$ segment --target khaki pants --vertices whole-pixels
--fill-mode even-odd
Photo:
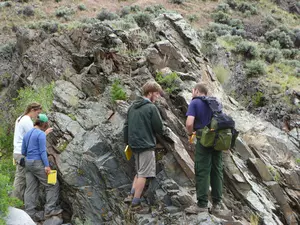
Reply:
[[[21,200],[22,201],[24,201],[24,195],[26,186],[25,169],[25,168],[20,166],[19,164],[20,160],[23,156],[20,154],[13,154],[13,158],[15,159],[16,163],[16,171],[15,175],[14,184],[13,185],[14,189],[12,192],[12,197],[15,197]]]
[[[45,214],[49,214],[52,211],[56,209],[56,204],[58,203],[59,193],[59,186],[58,182],[54,185],[47,183],[47,175],[44,168],[43,162],[40,160],[26,160],[26,188],[24,199],[25,199],[25,210],[31,217],[36,213],[35,209],[37,205],[37,201],[39,193],[39,184],[45,186],[46,191],[46,195]]]

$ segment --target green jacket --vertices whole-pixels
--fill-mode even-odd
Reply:
[[[161,117],[159,112],[156,106],[152,102],[140,96],[137,100],[135,100],[128,110],[126,121],[125,121],[123,130],[124,132],[124,142],[129,145],[133,152],[140,152],[156,147],[156,134],[162,135],[163,131],[163,125]]]

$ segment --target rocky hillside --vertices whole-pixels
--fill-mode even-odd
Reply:
[[[71,22],[64,26],[57,23],[41,24],[35,27],[14,26],[16,43],[7,44],[7,40],[13,40],[10,35],[1,37],[5,40],[5,48],[1,49],[0,67],[2,83],[1,95],[2,107],[9,107],[19,88],[29,86],[36,90],[54,81],[54,99],[50,117],[54,131],[48,138],[48,153],[58,169],[61,186],[61,204],[64,209],[63,219],[64,223],[79,224],[220,224],[225,221],[205,213],[194,216],[186,215],[182,210],[195,202],[195,193],[193,163],[193,146],[188,143],[184,125],[186,109],[191,98],[191,89],[196,82],[203,81],[208,84],[210,94],[216,96],[223,102],[225,111],[235,119],[240,135],[237,145],[234,150],[224,153],[225,169],[224,207],[233,211],[234,216],[226,221],[234,221],[240,224],[299,224],[300,204],[300,171],[298,166],[300,155],[297,134],[287,134],[261,118],[250,114],[245,108],[245,102],[239,103],[234,98],[240,99],[249,86],[259,88],[260,79],[242,77],[237,79],[239,67],[243,75],[245,59],[225,48],[228,35],[215,36],[212,31],[204,30],[196,31],[187,20],[177,13],[168,12],[160,6],[152,6],[152,12],[148,10],[142,13],[130,11],[120,19],[105,11],[102,15],[112,20],[99,21],[102,17],[81,22],[71,29],[67,29]],[[158,104],[158,106],[167,128],[157,147],[157,178],[149,183],[144,202],[151,205],[149,213],[141,216],[133,214],[122,201],[129,191],[134,173],[133,162],[126,160],[123,151],[125,146],[122,140],[122,128],[128,107],[139,93],[140,88],[146,81],[151,79],[159,81],[167,92]],[[222,86],[218,67],[237,68],[229,71],[232,75],[228,82],[224,82],[225,92]],[[207,45],[218,49],[215,55],[206,50]],[[230,6],[224,14],[235,15],[235,10]],[[233,48],[244,36],[234,36],[239,41],[231,43]],[[229,97],[226,92],[233,90],[238,94]],[[214,36],[213,41],[206,39],[210,35]],[[6,121],[13,120],[6,114]],[[242,83],[246,87],[238,89]],[[184,7],[187,2],[177,7]]]

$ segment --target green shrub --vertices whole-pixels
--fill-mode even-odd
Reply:
[[[226,35],[231,33],[232,29],[232,27],[231,27],[226,24],[212,23],[210,23],[209,26],[208,30],[212,32],[216,32],[218,36],[221,36]]]
[[[229,19],[227,24],[231,26],[232,27],[239,29],[243,29],[244,27],[243,22],[239,19]]]
[[[245,2],[241,2],[243,3],[240,3],[237,7],[238,10],[244,13],[250,13],[248,14],[253,15],[257,14],[257,8],[253,5],[249,3]]]
[[[131,7],[130,5],[130,9],[131,11],[136,13],[137,12],[141,11],[141,10],[140,6],[136,5],[132,5]]]
[[[264,75],[266,72],[266,67],[265,63],[264,63],[260,60],[253,60],[245,64],[246,73],[247,77],[253,77],[261,75]]]
[[[203,37],[205,41],[211,42],[215,42],[217,40],[217,36],[216,32],[205,31]]]
[[[120,15],[121,17],[125,17],[125,16],[130,14],[130,10],[131,11],[129,6],[125,6],[121,8]]]
[[[271,47],[279,49],[281,46],[278,40],[274,40],[270,42],[270,45]]]
[[[15,170],[15,166],[12,165],[12,158],[5,158],[1,157],[0,162],[0,200],[1,198],[0,205],[0,224],[5,224],[4,219],[4,218],[7,214],[9,205],[10,206],[21,207],[23,204],[19,199],[13,198],[9,196],[9,192],[11,192],[13,188],[12,185],[13,179],[13,175]]]
[[[102,9],[100,13],[97,15],[97,19],[101,21],[108,20],[114,20],[118,18],[118,15],[114,13],[108,11],[108,10],[104,8],[105,9]]]
[[[237,53],[242,54],[245,58],[252,59],[253,59],[259,56],[259,52],[257,47],[253,44],[249,42],[245,41],[244,41],[240,43],[239,43],[236,47],[234,51]]]
[[[220,23],[227,24],[229,23],[230,15],[226,13],[222,12],[224,11],[219,11],[217,12],[216,12],[212,14],[212,18],[213,18],[215,22]]]
[[[187,18],[189,21],[190,22],[192,23],[198,21],[199,19],[199,17],[195,14],[190,14],[192,15],[188,15]]]
[[[83,11],[87,10],[86,6],[82,3],[78,5],[78,9],[81,11]]]
[[[217,49],[214,43],[205,41],[204,40],[201,46],[201,51],[206,57],[211,58],[217,55]]]
[[[222,3],[217,6],[217,11],[221,11],[225,13],[229,13],[230,9],[230,6],[226,3]]]
[[[268,30],[274,29],[277,25],[277,22],[276,21],[272,16],[268,15],[269,16],[265,17],[262,23],[264,28]]]
[[[280,29],[275,29],[269,32],[266,32],[265,36],[266,40],[270,43],[275,40],[278,40],[282,48],[292,48],[294,46],[293,42],[290,37],[283,31],[278,30]]]
[[[298,58],[296,57],[300,55],[300,51],[296,49],[282,49],[282,54],[284,58],[289,59],[293,59]]]
[[[157,15],[158,15],[166,11],[166,10],[163,5],[159,4],[154,5],[148,6],[145,8],[145,12],[146,11],[152,14]]]
[[[4,58],[11,58],[13,54],[13,53],[15,50],[15,44],[11,42],[9,42],[9,43],[1,45],[0,46],[0,56],[2,56]]]
[[[15,103],[14,113],[15,117],[23,113],[23,112],[29,103],[34,102],[38,102],[42,104],[43,110],[45,113],[49,112],[53,104],[53,100],[54,96],[53,92],[54,86],[54,82],[52,82],[52,83],[43,87],[41,87],[35,90],[30,87],[26,87],[19,90],[18,93],[18,97],[14,99]]]
[[[135,20],[139,27],[145,27],[149,25],[150,25],[150,24],[152,17],[149,13],[148,13],[143,12],[139,13],[133,16],[134,20]]]
[[[173,72],[169,74],[162,76],[164,75],[160,72],[156,74],[156,81],[160,84],[165,88],[167,93],[171,94],[178,90],[178,82],[180,79],[176,72]]]
[[[59,8],[55,11],[56,18],[57,17],[62,17],[66,18],[66,17],[71,15],[75,13],[73,9],[71,8],[69,8],[64,6]]]
[[[262,55],[265,59],[266,61],[270,63],[277,62],[283,57],[281,51],[279,49],[275,48],[269,48],[271,49],[267,49],[262,51]]]
[[[218,38],[217,42],[223,47],[227,50],[230,51],[235,49],[237,45],[243,41],[243,38],[239,36],[238,36],[224,35],[226,36],[221,36],[223,37]]]
[[[123,89],[123,88],[120,83],[121,83],[120,80],[116,79],[113,83],[112,85],[111,94],[112,101],[115,102],[117,100],[126,100],[127,98],[126,92]]]
[[[252,103],[255,105],[253,106],[260,107],[264,106],[265,102],[264,101],[265,97],[264,99],[264,94],[261,92],[259,91],[255,93],[252,97]]]
[[[176,4],[183,4],[184,2],[184,0],[171,0],[171,3]]]
[[[235,9],[236,9],[237,5],[238,5],[236,1],[234,0],[226,0],[226,2],[229,6],[230,8]]]

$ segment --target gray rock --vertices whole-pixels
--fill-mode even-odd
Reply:
[[[63,221],[60,217],[54,216],[50,218],[45,221],[44,221],[43,225],[59,225],[63,224]]]
[[[7,225],[35,225],[35,223],[25,211],[16,208],[10,207],[9,207],[8,211],[8,215],[5,219]]]

